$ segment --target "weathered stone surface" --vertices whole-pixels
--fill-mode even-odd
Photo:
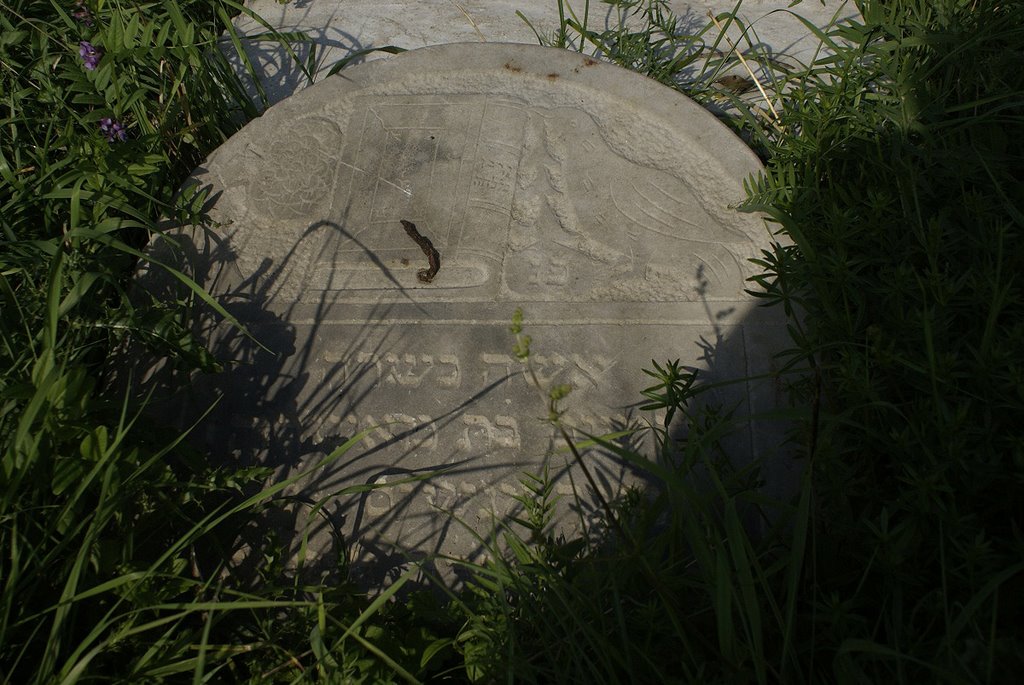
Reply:
[[[430,47],[351,69],[281,102],[222,146],[196,173],[193,183],[210,191],[210,226],[180,232],[190,271],[260,343],[211,317],[203,335],[220,358],[234,361],[223,375],[197,378],[180,419],[184,424],[220,392],[224,398],[196,433],[220,454],[280,466],[282,475],[309,465],[361,430],[370,431],[354,449],[292,490],[310,504],[354,485],[395,484],[368,492],[340,495],[320,513],[350,537],[355,568],[379,577],[410,559],[439,554],[474,559],[484,551],[477,537],[518,510],[519,473],[549,467],[559,495],[582,494],[584,512],[561,507],[559,525],[566,529],[594,512],[592,493],[547,420],[546,390],[555,384],[571,384],[564,421],[582,433],[600,434],[653,420],[637,410],[651,360],[681,359],[705,384],[769,373],[784,333],[778,312],[757,308],[743,290],[756,268],[747,261],[771,243],[762,220],[729,207],[743,198],[742,180],[760,168],[757,158],[720,123],[690,100],[647,79],[574,53],[506,43]],[[789,464],[779,457],[779,427],[755,420],[729,445],[737,459],[769,458],[769,488],[785,488]],[[771,380],[749,380],[715,389],[708,397],[742,415],[773,409],[778,401]],[[627,467],[598,448],[584,454],[609,497],[631,479]],[[523,307],[525,332],[533,337],[532,368],[542,387],[537,389],[513,352],[509,323],[515,308]],[[440,253],[440,269],[429,283],[417,278],[428,259],[401,223],[411,221]],[[141,275],[141,284],[158,289],[163,281],[156,271]],[[409,479],[438,469],[444,472],[424,482]],[[169,254],[162,242],[152,248],[161,259]]]

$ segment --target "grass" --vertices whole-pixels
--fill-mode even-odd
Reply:
[[[228,550],[239,532],[280,501],[276,489],[260,490],[266,471],[213,469],[178,436],[106,388],[103,359],[129,337],[189,368],[216,371],[217,364],[188,333],[189,302],[132,303],[125,291],[139,252],[162,216],[190,217],[190,203],[173,195],[191,169],[265,105],[221,55],[244,47],[229,20],[244,8],[232,1],[72,3],[0,0],[0,596],[0,682],[397,682],[430,680],[556,682],[1011,682],[1024,665],[1024,504],[1024,410],[1023,181],[1024,79],[1016,57],[1024,46],[1024,5],[998,0],[862,0],[860,20],[815,30],[828,50],[806,64],[758,50],[755,29],[728,13],[698,26],[681,23],[656,2],[613,2],[630,23],[593,28],[597,7],[558,4],[563,24],[548,42],[592,53],[671,85],[717,111],[765,160],[766,174],[750,181],[745,210],[763,212],[788,241],[763,254],[750,289],[791,316],[795,447],[806,468],[799,495],[792,502],[767,502],[757,494],[757,473],[731,470],[720,443],[735,424],[730,416],[691,409],[697,385],[673,363],[657,364],[646,400],[687,420],[690,434],[674,464],[594,438],[649,471],[661,484],[655,495],[608,502],[605,525],[576,540],[552,537],[547,525],[554,497],[546,474],[523,475],[526,537],[502,529],[467,591],[444,600],[418,592],[396,602],[403,580],[372,601],[345,584],[312,586],[291,574],[269,538],[263,582],[242,587],[207,550]],[[743,522],[762,509],[775,524],[755,537]],[[529,365],[528,320],[518,331],[517,351]],[[562,388],[545,399],[556,427]],[[656,442],[668,449],[671,438],[654,427]],[[287,45],[304,37],[269,35]]]
[[[348,620],[333,619],[336,671],[352,670],[374,651],[356,622],[368,603],[345,588],[303,588],[281,583],[281,560],[268,559],[265,583],[253,591],[226,584],[222,560],[210,559],[203,550],[227,549],[239,530],[273,502],[273,489],[245,496],[268,475],[261,468],[235,472],[212,469],[177,436],[105,388],[105,357],[129,336],[191,368],[216,369],[216,363],[189,335],[187,302],[133,303],[125,292],[135,261],[161,216],[189,217],[189,203],[171,198],[195,165],[260,110],[218,47],[239,48],[229,17],[242,9],[233,2],[88,3],[0,2],[0,226],[4,232],[0,259],[0,523],[0,682],[39,683],[108,680],[127,682],[221,678],[259,681],[264,673],[290,673],[312,647],[309,629],[326,605],[347,607]]]

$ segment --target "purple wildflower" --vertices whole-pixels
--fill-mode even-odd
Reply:
[[[106,137],[109,142],[114,142],[116,139],[122,141],[126,140],[126,133],[122,124],[108,117],[100,120],[99,124],[100,130]]]
[[[71,14],[75,19],[89,27],[93,27],[93,20],[89,9],[84,4],[84,0],[78,0],[75,4],[76,10]]]
[[[97,67],[103,52],[87,41],[81,41],[79,53],[83,60],[85,68],[89,70],[95,70]]]

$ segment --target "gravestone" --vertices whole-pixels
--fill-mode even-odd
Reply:
[[[291,487],[297,525],[344,534],[353,571],[367,583],[393,576],[412,560],[428,559],[444,578],[454,573],[442,557],[480,560],[490,531],[521,513],[522,474],[547,470],[561,499],[553,529],[571,533],[596,517],[598,501],[548,418],[547,391],[560,384],[573,389],[560,404],[564,423],[576,438],[618,432],[618,444],[638,446],[645,438],[626,431],[662,420],[638,410],[651,362],[680,359],[705,385],[768,374],[785,337],[781,312],[761,308],[743,291],[756,268],[748,262],[772,243],[762,218],[732,209],[744,197],[743,180],[760,169],[759,161],[725,126],[684,96],[642,77],[571,51],[512,44],[456,44],[426,48],[352,68],[276,105],[217,149],[186,186],[206,191],[209,223],[175,228],[150,247],[154,257],[184,267],[252,336],[212,314],[202,319],[200,336],[229,367],[223,374],[196,377],[176,420],[188,426],[217,395],[223,398],[193,433],[220,456],[276,466],[280,479],[310,467],[358,433],[367,432],[356,445]],[[784,489],[790,478],[777,424],[754,419],[730,440],[737,460],[767,459],[768,488]],[[781,401],[771,380],[744,380],[710,390],[704,398],[744,415],[770,411]],[[604,498],[643,478],[606,449],[591,445],[582,453]],[[532,343],[528,363],[515,356],[509,324],[517,307]],[[159,268],[140,274],[139,284],[160,294],[169,281]]]

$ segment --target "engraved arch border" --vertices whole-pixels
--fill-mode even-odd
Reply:
[[[708,150],[728,174],[740,178],[763,169],[757,157],[745,143],[713,115],[688,97],[649,78],[605,62],[601,62],[572,51],[542,46],[505,43],[453,43],[418,48],[384,60],[377,60],[357,65],[294,96],[295,111],[334,111],[346,105],[337,101],[339,95],[350,96],[359,91],[364,95],[410,95],[439,93],[439,73],[445,73],[444,88],[449,94],[453,80],[477,89],[465,92],[498,93],[502,86],[519,80],[519,85],[509,94],[520,95],[525,91],[552,93],[551,88],[562,88],[570,84],[626,102],[644,102],[643,108],[654,117],[686,133]],[[510,62],[516,63],[518,76],[543,84],[538,90],[520,79],[509,79],[509,70],[503,66]],[[563,76],[552,83],[546,76],[554,70]]]

